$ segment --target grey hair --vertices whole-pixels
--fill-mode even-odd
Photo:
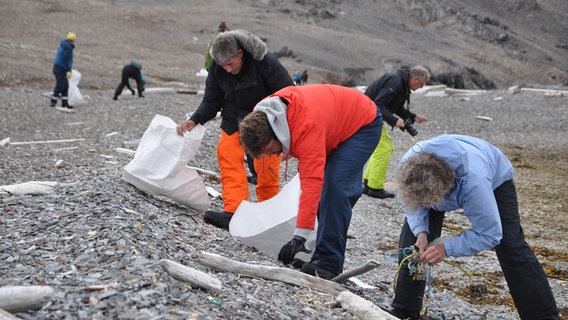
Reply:
[[[421,66],[414,66],[410,71],[410,78],[416,78],[422,81],[428,81],[430,78],[430,72],[425,67]]]
[[[455,183],[455,172],[444,160],[434,154],[421,152],[408,158],[399,168],[398,174],[399,196],[406,208],[412,211],[415,211],[423,207],[431,207],[440,203],[443,199],[444,195],[448,193]]]
[[[238,29],[218,34],[211,47],[210,53],[217,64],[221,65],[225,64],[228,59],[238,55],[238,50],[241,49],[250,53],[255,60],[262,60],[267,52],[267,45],[257,36],[247,31]]]

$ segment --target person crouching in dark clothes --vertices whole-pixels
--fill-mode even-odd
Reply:
[[[132,95],[135,95],[135,92],[130,85],[129,79],[134,79],[137,85],[138,97],[143,98],[143,94],[145,83],[144,77],[141,71],[142,66],[137,60],[133,59],[130,63],[124,66],[122,70],[121,82],[116,89],[112,100],[117,100],[118,97],[122,92],[125,86],[131,91]]]

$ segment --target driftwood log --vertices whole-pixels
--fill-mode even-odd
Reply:
[[[244,263],[225,258],[219,255],[202,251],[202,252],[192,255],[192,259],[200,264],[216,270],[226,271],[246,276],[279,281],[303,287],[308,287],[326,293],[331,294],[335,296],[344,290],[343,286],[335,282],[319,278],[294,270],[286,268],[251,264]]]
[[[336,301],[355,316],[361,319],[370,320],[390,320],[397,319],[392,316],[375,305],[371,302],[353,294],[346,290],[343,286],[336,282],[315,277],[301,272],[286,268],[249,264],[235,261],[215,254],[202,251],[191,256],[192,259],[200,264],[216,270],[226,271],[242,275],[247,276],[279,281],[303,287],[307,287],[318,291],[336,296]],[[370,261],[368,263],[344,273],[338,277],[347,279],[355,275],[361,274],[378,266],[378,262]]]
[[[12,185],[6,185],[0,186],[0,193],[7,193],[15,196],[30,195],[41,195],[54,193],[56,188],[60,187],[59,183],[51,181],[31,181]]]
[[[163,259],[159,261],[160,266],[171,276],[175,279],[181,281],[190,283],[190,285],[208,290],[220,291],[222,287],[221,282],[217,279],[205,273],[195,269],[191,268],[167,259]]]
[[[11,313],[24,312],[31,310],[38,310],[47,302],[51,299],[54,293],[53,287],[45,286],[6,286],[0,288],[0,309],[4,310]]]
[[[343,308],[347,310],[352,314],[359,319],[364,320],[396,320],[399,319],[382,310],[371,302],[352,293],[346,290],[347,291],[343,291],[337,295],[336,300]]]

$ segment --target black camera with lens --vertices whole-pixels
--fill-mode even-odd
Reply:
[[[418,131],[413,127],[412,122],[410,119],[405,119],[404,122],[404,128],[401,128],[402,131],[406,131],[413,137],[417,135],[418,133]]]

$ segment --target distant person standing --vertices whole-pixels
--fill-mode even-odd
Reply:
[[[205,59],[204,66],[207,71],[209,71],[210,66],[213,59],[211,55],[211,48],[213,44],[214,40],[217,36],[219,34],[227,31],[230,30],[227,26],[225,21],[221,21],[216,32],[212,38],[211,37],[210,43],[207,50]]]
[[[402,69],[392,73],[386,73],[372,83],[365,92],[379,107],[383,116],[384,121],[394,128],[395,127],[405,130],[413,136],[418,133],[411,124],[416,123],[422,123],[428,120],[425,116],[414,114],[404,105],[410,103],[410,95],[412,91],[422,88],[429,79],[429,71],[425,68],[421,66],[416,66],[411,69]],[[383,199],[386,198],[394,198],[394,194],[383,189],[391,154],[394,152],[392,142],[386,126],[382,126],[382,130],[381,139],[371,157],[363,177],[363,193],[371,197]]]
[[[53,67],[53,72],[57,81],[50,100],[50,106],[55,108],[58,98],[61,97],[62,103],[62,108],[65,109],[72,110],[74,107],[69,105],[69,96],[68,98],[69,84],[68,80],[71,78],[72,73],[73,55],[73,50],[75,47],[76,34],[72,32],[69,32],[65,40],[61,40],[60,45],[58,49]]]
[[[308,81],[308,75],[307,70],[304,70],[301,75],[301,83],[302,85],[306,85]]]
[[[137,60],[133,59],[123,67],[121,77],[121,82],[117,87],[113,96],[113,100],[117,100],[118,97],[122,92],[125,86],[131,91],[132,95],[135,95],[135,92],[130,85],[129,79],[135,79],[137,86],[138,96],[143,99],[143,93],[145,89],[145,80],[144,76],[142,72],[142,65]]]

